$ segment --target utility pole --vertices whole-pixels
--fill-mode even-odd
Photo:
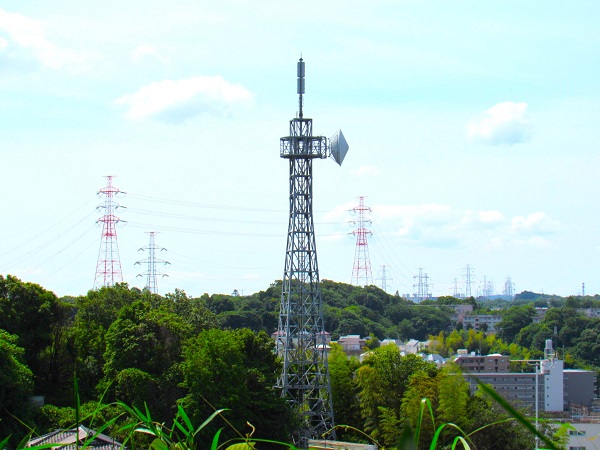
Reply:
[[[147,272],[136,275],[139,277],[146,276],[146,287],[151,293],[156,294],[158,293],[157,284],[157,275],[164,277],[169,276],[166,274],[160,273],[156,271],[156,264],[162,264],[166,265],[170,264],[168,261],[156,258],[156,250],[166,251],[166,248],[158,248],[155,244],[155,236],[157,232],[152,231],[147,233],[149,236],[149,245],[139,249],[139,251],[148,251],[148,259],[137,261],[135,265],[146,263],[147,265]]]
[[[120,205],[114,202],[114,197],[122,192],[112,184],[113,176],[106,176],[107,182],[107,186],[99,190],[97,194],[104,197],[104,204],[97,207],[98,210],[103,209],[105,214],[97,220],[97,223],[102,223],[102,229],[101,240],[94,282],[94,289],[105,286],[114,286],[116,283],[123,282],[122,270],[119,255],[117,239],[116,224],[121,221],[115,214]]]

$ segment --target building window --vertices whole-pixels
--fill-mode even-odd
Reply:
[[[585,430],[569,430],[569,435],[574,436],[585,436],[586,434]]]

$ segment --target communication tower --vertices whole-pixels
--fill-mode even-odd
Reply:
[[[373,284],[372,277],[371,267],[368,250],[368,236],[372,235],[371,231],[365,228],[365,225],[369,225],[372,223],[366,216],[366,212],[371,212],[371,208],[364,206],[364,197],[359,197],[359,205],[351,210],[353,214],[358,214],[358,219],[349,223],[358,226],[352,233],[356,238],[356,243],[355,256],[353,268],[352,285],[363,286]]]
[[[323,316],[313,218],[313,185],[312,164],[314,159],[323,159],[331,156],[340,166],[349,148],[341,131],[330,139],[312,134],[312,120],[303,117],[303,95],[305,91],[305,64],[301,57],[297,65],[297,92],[299,96],[299,115],[290,121],[289,136],[280,138],[280,157],[289,160],[289,221],[277,338],[277,348],[283,360],[283,369],[276,386],[302,419],[301,432],[295,439],[299,447],[307,447],[309,439],[322,438],[327,435],[335,439],[332,399],[326,349],[327,344]]]
[[[164,277],[168,276],[168,275],[156,271],[156,264],[162,264],[166,265],[170,264],[168,261],[156,258],[156,250],[162,251],[166,251],[166,248],[158,248],[155,244],[155,236],[157,232],[152,231],[147,233],[149,236],[149,245],[139,249],[139,251],[148,251],[148,259],[137,261],[135,265],[146,263],[147,265],[147,272],[136,275],[139,277],[146,276],[146,287],[151,293],[156,294],[158,293],[157,284],[157,275]]]
[[[107,180],[107,186],[99,190],[97,194],[105,197],[105,201],[103,205],[98,206],[97,210],[104,209],[104,215],[96,223],[102,223],[102,231],[101,240],[94,283],[94,289],[104,286],[110,286],[123,281],[121,265],[118,248],[117,239],[116,224],[121,221],[114,213],[121,206],[114,202],[114,197],[123,192],[112,185],[113,176],[106,176]]]

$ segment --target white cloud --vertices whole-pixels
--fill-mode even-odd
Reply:
[[[131,119],[138,120],[152,117],[171,123],[180,123],[192,117],[205,113],[227,114],[231,106],[250,102],[253,97],[252,93],[239,84],[231,84],[219,76],[200,76],[194,78],[179,80],[169,80],[153,83],[140,89],[136,92],[119,98],[115,102],[129,107],[127,115]]]
[[[494,210],[478,210],[480,211],[467,210],[464,214],[461,223],[465,225],[476,224],[497,224],[499,225],[505,222],[506,220],[505,216],[501,212]]]
[[[531,247],[539,249],[543,249],[551,247],[551,242],[546,239],[542,237],[538,236],[536,236],[527,240],[527,244]]]
[[[490,250],[495,250],[500,248],[529,246],[535,248],[546,248],[551,245],[548,236],[560,230],[560,224],[542,212],[534,212],[527,215],[508,218],[502,212],[495,210],[462,210],[449,205],[435,204],[423,204],[421,205],[377,205],[373,207],[374,228],[378,231],[422,246],[445,247],[466,247]]]
[[[351,171],[350,174],[351,175],[359,177],[368,176],[377,176],[381,174],[381,169],[377,167],[371,166],[361,166],[359,169]]]
[[[535,212],[525,216],[517,216],[512,219],[511,226],[511,231],[515,233],[526,234],[549,234],[554,232],[559,228],[559,223],[551,218],[543,212]]]
[[[12,13],[0,8],[0,59],[6,59],[14,66],[22,67],[31,66],[37,63],[49,68],[57,69],[69,64],[76,62],[80,59],[73,51],[61,49],[55,45],[46,38],[42,22],[17,13]]]
[[[373,214],[378,223],[391,222],[388,227],[391,235],[395,235],[412,242],[417,242],[424,246],[445,247],[458,245],[459,236],[456,232],[456,228],[460,221],[457,211],[448,205],[429,204],[421,205],[378,205],[373,208]]]
[[[530,136],[530,123],[526,116],[527,103],[504,102],[495,105],[483,113],[481,117],[468,123],[466,127],[467,131],[467,137],[472,140],[494,145],[511,145],[528,141]]]
[[[144,60],[149,59],[155,59],[161,62],[166,62],[168,59],[154,46],[145,44],[137,47],[133,50],[132,54],[132,58],[133,62],[138,63]]]

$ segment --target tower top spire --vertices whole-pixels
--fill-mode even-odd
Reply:
[[[303,60],[302,55],[297,64],[297,92],[299,95],[299,118],[303,118],[303,95],[305,92],[305,64]]]

